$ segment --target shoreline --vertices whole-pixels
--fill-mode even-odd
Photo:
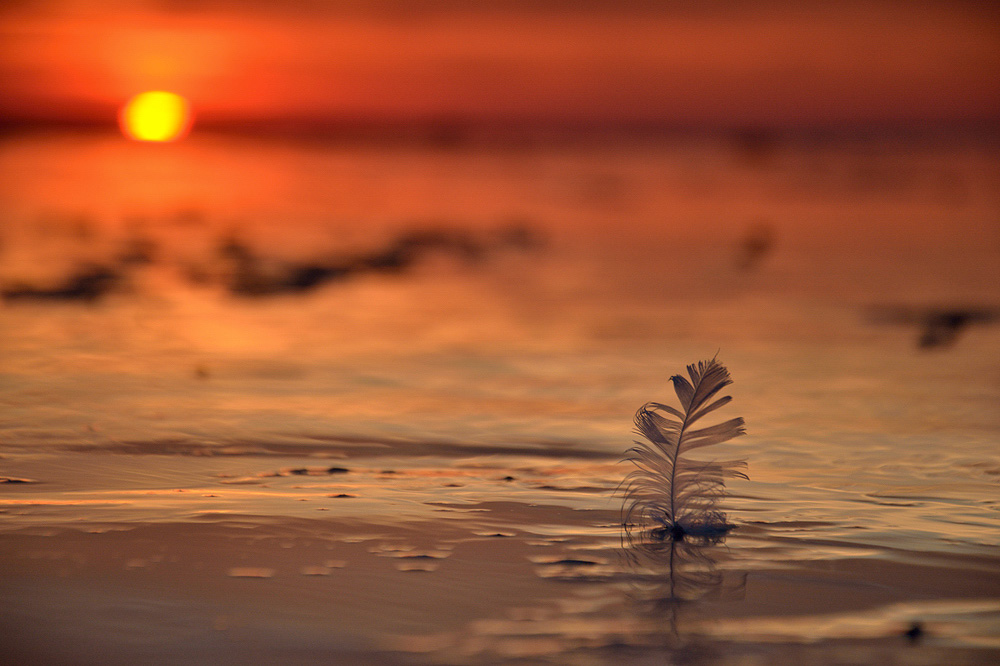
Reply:
[[[777,663],[793,663],[796,655],[823,655],[822,646],[862,656],[901,651],[901,663],[926,663],[927,655],[965,654],[969,660],[948,663],[985,663],[1000,652],[1000,641],[988,631],[1000,617],[1000,581],[984,575],[1000,558],[933,554],[937,565],[907,563],[858,544],[859,557],[810,558],[808,541],[797,546],[805,557],[774,569],[740,558],[741,553],[782,543],[761,526],[733,538],[734,543],[707,547],[713,559],[706,569],[720,575],[707,582],[702,576],[707,567],[696,546],[671,568],[654,561],[633,568],[622,557],[615,512],[503,502],[435,507],[438,517],[424,520],[290,517],[212,514],[188,521],[87,524],[50,529],[28,528],[5,532],[0,549],[6,572],[1,584],[7,653],[53,657],[52,663],[126,663],[131,659],[167,664],[182,660],[221,664],[234,655],[275,663],[365,656],[358,663],[529,663],[577,663],[578,654],[682,654],[699,645],[724,663],[742,663],[740,655],[764,651]],[[663,584],[694,575],[686,600],[657,598]],[[903,634],[917,620],[927,636],[912,646]],[[663,635],[658,628],[669,619],[677,634]]]

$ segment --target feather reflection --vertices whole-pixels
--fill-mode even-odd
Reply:
[[[746,573],[724,571],[720,565],[725,553],[725,532],[695,536],[673,536],[667,531],[660,529],[637,531],[624,528],[622,534],[622,556],[631,573],[631,595],[640,612],[664,616],[669,623],[671,634],[676,638],[680,638],[681,609],[699,601],[714,600],[741,600],[745,595]]]

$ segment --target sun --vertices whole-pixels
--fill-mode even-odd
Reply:
[[[181,138],[189,131],[191,124],[190,104],[183,96],[163,91],[149,91],[135,95],[119,111],[119,124],[124,135],[135,140],[153,142],[170,142]]]

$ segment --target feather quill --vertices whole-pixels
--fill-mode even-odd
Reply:
[[[717,509],[717,503],[725,494],[725,478],[748,478],[742,470],[747,466],[743,460],[702,461],[685,457],[689,451],[724,442],[745,433],[744,420],[738,417],[710,426],[694,427],[699,420],[729,403],[732,397],[716,395],[733,381],[726,367],[714,359],[687,366],[688,379],[678,374],[670,378],[680,404],[680,409],[656,402],[647,403],[636,412],[635,431],[646,441],[635,441],[626,458],[636,467],[625,479],[623,522],[627,530],[649,527],[661,537],[681,538],[686,534],[708,535],[722,533],[729,529],[725,513]]]

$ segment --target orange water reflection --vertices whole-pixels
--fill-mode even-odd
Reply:
[[[977,301],[993,298],[996,202],[990,179],[997,157],[970,138],[916,145],[901,141],[842,143],[774,142],[765,163],[746,162],[741,147],[718,137],[592,142],[531,147],[472,142],[446,149],[417,142],[366,145],[243,139],[202,133],[171,144],[133,143],[119,136],[62,134],[9,137],[0,152],[2,281],[52,282],[83,265],[145,259],[189,282],[216,283],[224,254],[231,265],[245,255],[279,267],[340,254],[389,265],[385,250],[413,231],[453,235],[445,262],[473,268],[476,258],[456,256],[455,247],[471,233],[478,242],[511,227],[548,242],[546,262],[533,261],[543,255],[521,253],[540,273],[536,292],[520,304],[543,314],[546,300],[586,292],[590,298],[614,300],[657,275],[691,293],[741,294],[745,286],[764,291],[786,289],[853,300]],[[764,218],[769,241],[750,265],[745,254]],[[512,253],[487,256],[509,269]],[[663,262],[664,255],[685,252],[684,263]]]

